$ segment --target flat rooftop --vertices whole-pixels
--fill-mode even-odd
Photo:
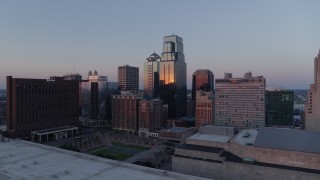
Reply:
[[[181,133],[185,132],[193,128],[178,127],[172,127],[167,130],[162,130],[165,131],[170,132]]]
[[[206,179],[203,178],[155,169],[140,166],[118,161],[101,158],[94,156],[43,145],[21,140],[21,141],[0,142],[0,180],[13,180],[22,179],[26,180],[43,179],[66,179],[70,180],[87,179],[140,179],[144,180],[157,179],[161,180],[168,179],[174,180],[179,179],[183,180],[188,179]]]
[[[234,136],[233,141],[242,145],[246,145],[250,144],[254,145],[254,143],[256,139],[258,134],[260,133],[259,130],[255,129],[246,129],[248,130],[243,130],[238,133],[238,134]]]
[[[232,137],[219,135],[205,134],[195,133],[197,134],[195,134],[188,138],[188,140],[200,140],[204,141],[217,142],[223,142],[225,143],[229,141]]]
[[[257,147],[275,149],[293,151],[312,153],[315,153],[319,154],[320,152],[320,133],[316,132],[305,131],[293,129],[277,128],[263,128],[261,129],[260,129],[259,133],[254,143],[254,146]]]

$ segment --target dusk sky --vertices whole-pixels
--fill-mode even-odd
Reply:
[[[100,75],[107,75],[110,81],[117,81],[117,67],[125,64],[140,67],[140,88],[142,88],[142,69],[145,59],[155,51],[160,55],[162,50],[163,36],[174,34],[183,37],[185,58],[187,64],[188,88],[191,88],[191,75],[197,69],[210,69],[214,74],[216,78],[222,78],[225,72],[232,72],[235,77],[242,77],[244,72],[251,71],[254,76],[265,76],[268,86],[275,87],[298,88],[308,89],[313,80],[313,61],[320,48],[320,0],[270,0],[266,1],[248,0],[241,1],[187,0],[118,0],[110,1],[58,0],[54,1],[30,0],[0,0],[0,89],[6,88],[6,76],[33,78],[48,78],[53,75],[61,76],[70,73],[80,73],[85,79],[89,70],[97,70]]]

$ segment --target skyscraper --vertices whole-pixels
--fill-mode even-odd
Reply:
[[[305,107],[305,129],[307,130],[316,131],[320,131],[320,66],[320,49],[319,52],[317,56],[315,57],[314,62],[314,84],[311,84],[307,96]]]
[[[192,113],[190,114],[194,115],[195,114],[196,104],[196,96],[197,92],[195,91],[199,91],[199,90],[208,92],[211,91],[214,93],[214,76],[212,72],[210,70],[206,69],[199,69],[194,72],[192,78]],[[214,99],[213,97],[212,101]]]
[[[165,36],[163,40],[163,51],[161,55],[160,68],[160,97],[164,102],[164,104],[168,104],[168,108],[169,110],[168,114],[169,118],[175,118],[186,114],[187,106],[187,98],[186,75],[186,66],[185,59],[183,51],[183,39],[175,34],[170,36]]]
[[[244,78],[232,78],[232,73],[226,73],[224,79],[216,79],[215,100],[215,125],[222,125],[233,126],[241,129],[261,127],[265,127],[265,79],[261,76],[256,77],[252,77],[251,71],[250,73],[246,73]]]
[[[213,91],[214,89],[214,76],[212,72],[210,70],[206,69],[201,69],[195,71],[192,77],[192,100],[194,101],[196,98],[196,91],[198,90],[207,91]]]
[[[159,76],[160,60],[160,56],[155,53],[153,53],[147,58],[145,63],[144,64],[144,93],[150,98],[157,98],[159,95]]]
[[[81,112],[82,122],[86,124],[83,125],[93,126],[95,127],[98,126],[105,126],[106,124],[106,105],[107,89],[107,85],[108,81],[106,76],[100,76],[96,70],[93,74],[89,71],[87,80],[81,82],[81,100],[80,104],[81,108]]]
[[[137,93],[139,89],[139,68],[137,67],[133,67],[128,65],[118,66],[118,83],[119,89],[125,91],[129,91],[133,93]]]

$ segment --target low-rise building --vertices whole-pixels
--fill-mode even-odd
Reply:
[[[172,127],[172,128],[164,130],[161,130],[159,133],[159,137],[165,144],[170,146],[174,146],[178,144],[183,144],[186,142],[187,138],[194,134],[195,130],[195,128],[190,128],[176,127]]]
[[[320,137],[320,133],[310,132],[291,129],[269,128],[262,128],[260,129],[253,129],[243,130],[231,137],[233,130],[224,130],[225,133],[208,133],[204,131],[198,133],[190,137],[183,146],[178,146],[175,150],[175,154],[172,158],[172,170],[176,172],[215,179],[320,179],[320,146],[318,142]],[[216,130],[211,126],[213,132]]]

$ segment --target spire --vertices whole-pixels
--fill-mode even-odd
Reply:
[[[92,76],[92,71],[91,70],[88,72],[88,76]]]
[[[94,72],[94,75],[98,75],[98,73],[96,69]]]

